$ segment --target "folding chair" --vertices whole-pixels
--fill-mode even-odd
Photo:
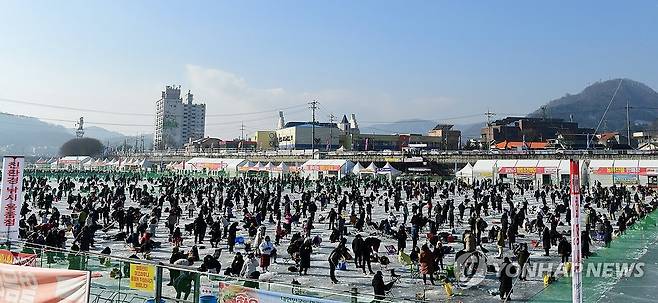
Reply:
[[[420,277],[419,268],[418,264],[417,264],[411,260],[410,256],[405,253],[401,251],[400,251],[398,255],[398,259],[401,264],[410,268],[408,269],[412,279],[415,279]]]

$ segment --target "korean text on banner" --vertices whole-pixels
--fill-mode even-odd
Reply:
[[[130,287],[134,289],[145,291],[152,292],[154,291],[155,267],[151,265],[137,264],[130,264]]]
[[[55,302],[74,303],[87,303],[88,301],[90,272],[58,269],[39,268],[0,264],[0,302],[22,302],[45,303]]]
[[[24,157],[20,156],[5,156],[3,159],[2,182],[0,206],[0,240],[19,240],[19,224],[20,216],[19,216],[23,198],[22,189]]]
[[[572,266],[571,270],[572,278],[572,303],[582,303],[582,272],[581,239],[581,234],[580,227],[581,221],[580,216],[581,212],[580,205],[580,175],[579,162],[576,160],[570,160],[570,184],[571,206],[571,222]]]

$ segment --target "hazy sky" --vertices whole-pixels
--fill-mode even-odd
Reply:
[[[130,134],[153,132],[151,114],[165,84],[180,84],[184,90],[191,89],[198,101],[207,103],[207,114],[232,114],[294,107],[316,98],[322,105],[317,117],[325,121],[329,114],[355,113],[361,124],[413,118],[436,119],[456,123],[475,122],[485,117],[452,118],[484,113],[488,108],[497,113],[524,114],[565,93],[576,93],[593,81],[626,76],[658,89],[658,1],[425,1],[274,1],[0,1],[0,98],[103,111],[143,114],[119,115],[39,107],[0,102],[0,111],[52,119],[73,120],[82,115],[90,122],[125,125],[98,125]],[[242,119],[248,131],[276,126],[275,111],[269,113],[207,117],[207,136],[237,137]],[[285,112],[288,119],[310,119],[310,111],[298,106]],[[69,121],[56,123],[73,126]]]

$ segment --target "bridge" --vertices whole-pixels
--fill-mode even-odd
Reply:
[[[554,150],[532,151],[418,151],[411,152],[393,151],[333,151],[329,152],[317,151],[313,154],[311,150],[290,150],[250,152],[233,150],[220,150],[193,152],[179,150],[177,151],[159,151],[131,154],[124,156],[143,158],[155,163],[162,162],[166,163],[186,161],[194,157],[223,158],[232,158],[245,159],[255,162],[274,162],[301,163],[313,158],[330,159],[345,159],[355,162],[370,162],[411,163],[426,162],[439,164],[470,163],[485,159],[605,159],[614,160],[619,159],[652,160],[658,159],[658,151],[622,150]]]

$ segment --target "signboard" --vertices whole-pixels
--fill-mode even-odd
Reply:
[[[89,300],[90,272],[69,270],[28,267],[12,265],[0,264],[0,302],[20,302],[43,303],[59,302],[68,303],[87,303]]]
[[[286,303],[290,302],[303,303],[330,303],[335,301],[314,297],[317,293],[313,293],[301,288],[292,290],[293,294],[285,293],[281,293],[245,287],[240,285],[236,285],[219,282],[219,297],[221,303]]]
[[[302,168],[307,171],[340,171],[341,166],[339,165],[307,165]]]
[[[622,174],[639,174],[640,172],[640,168],[636,167],[599,167],[593,171],[595,175],[596,174],[601,175]]]
[[[615,184],[634,185],[639,184],[639,177],[638,175],[620,174],[616,174],[614,175],[613,176],[613,181]]]
[[[2,182],[2,187],[0,193],[0,240],[19,240],[19,230],[20,210],[22,206],[23,195],[22,191],[23,175],[24,157],[20,156],[5,156],[3,159]]]
[[[582,278],[581,269],[582,264],[581,247],[581,237],[580,226],[581,222],[580,217],[580,181],[579,176],[580,172],[579,167],[579,162],[576,160],[570,160],[570,184],[571,206],[571,231],[572,265],[571,269],[572,283],[572,302],[577,303],[582,303]]]
[[[557,174],[557,168],[553,167],[500,167],[497,174],[505,174],[528,175],[534,175],[553,174]]]
[[[130,288],[149,292],[153,292],[155,290],[154,286],[155,274],[155,266],[150,265],[138,264],[130,263]]]

